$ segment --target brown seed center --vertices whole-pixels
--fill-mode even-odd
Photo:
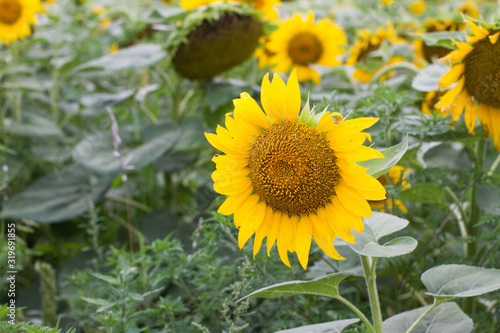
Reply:
[[[295,64],[306,66],[306,65],[317,62],[323,54],[323,47],[321,42],[318,37],[313,34],[306,32],[296,34],[289,42],[288,47],[288,54]]]
[[[334,152],[328,145],[324,135],[302,123],[296,122],[283,121],[263,130],[256,139],[250,151],[249,164],[249,174],[254,190],[264,202],[275,210],[292,215],[299,215],[314,212],[320,207],[326,204],[335,193],[335,187],[340,177]]]
[[[20,3],[16,0],[0,0],[0,22],[7,25],[12,25],[18,20],[21,15],[22,11],[22,7]]]
[[[464,58],[465,67],[464,71],[465,79],[465,87],[468,93],[481,103],[498,108],[500,107],[500,41],[494,44],[487,37],[473,44],[473,50]],[[496,34],[497,30],[489,34],[491,35]]]

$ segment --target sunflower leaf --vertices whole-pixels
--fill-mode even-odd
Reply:
[[[408,137],[404,137],[406,138],[400,143],[384,150],[379,151],[384,155],[385,159],[378,158],[367,161],[358,162],[359,165],[368,169],[367,173],[371,175],[376,178],[388,172],[402,157],[408,149]]]
[[[473,326],[473,322],[460,308],[456,303],[451,302],[441,304],[431,311],[415,328],[412,332],[417,333],[467,333],[472,331]],[[393,333],[406,332],[411,326],[424,312],[428,310],[430,306],[426,306],[394,315],[383,322],[383,331],[387,333]]]
[[[355,323],[359,322],[360,319],[354,318],[356,319],[347,319],[328,322],[317,324],[303,326],[290,329],[277,331],[277,333],[321,333],[325,332],[332,333],[339,333],[343,331],[346,327]]]
[[[422,274],[421,279],[424,284],[429,291],[429,294],[437,298],[445,298],[468,297],[477,296],[500,289],[500,269],[488,269],[480,267],[453,264],[451,265],[443,265],[431,268]]]
[[[412,87],[416,90],[424,92],[437,91],[440,89],[439,85],[439,81],[442,76],[450,70],[450,67],[443,63],[437,63],[426,67],[418,73],[415,77],[412,82]]]
[[[356,275],[358,274],[354,272],[340,272],[331,274],[309,281],[289,281],[272,285],[270,286],[259,289],[240,299],[239,301],[249,297],[255,297],[264,298],[277,297],[292,296],[302,294],[307,294],[325,296],[335,298],[339,297],[338,287],[341,282],[348,277]]]
[[[452,44],[452,39],[456,41],[462,42],[466,42],[466,35],[465,31],[435,31],[437,32],[417,33],[409,33],[409,35],[422,39],[427,46],[439,46],[447,48],[451,50],[455,49],[453,42]]]

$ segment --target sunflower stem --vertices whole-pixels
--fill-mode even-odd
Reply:
[[[346,299],[339,295],[337,299],[351,309],[365,324],[367,328],[370,333],[374,333],[374,329],[372,325],[363,313],[353,304]]]
[[[439,305],[441,304],[441,301],[435,299],[433,304],[418,318],[406,332],[407,333],[411,333],[423,319],[426,316]]]
[[[364,273],[368,291],[374,327],[374,333],[383,333],[382,322],[382,317],[379,298],[376,283],[376,275],[375,264],[376,260],[366,256],[360,255],[362,265]]]
[[[494,162],[492,164],[488,172],[487,173],[487,177],[491,177],[492,175],[498,167],[500,163],[500,153],[499,153],[496,158]]]

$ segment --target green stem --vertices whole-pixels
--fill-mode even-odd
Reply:
[[[448,185],[444,188],[447,193],[448,193],[455,203],[460,212],[461,218],[458,218],[457,220],[461,236],[464,238],[468,236],[468,232],[465,224],[464,221],[467,217],[467,216],[462,206],[462,204],[456,195],[451,189]],[[464,254],[468,254],[469,248],[468,243],[464,243],[463,245],[464,249]]]
[[[411,333],[423,319],[426,316],[436,307],[442,303],[436,299],[435,299],[433,304],[418,318],[406,332],[407,333]]]
[[[339,295],[336,299],[343,303],[348,307],[364,322],[367,327],[367,328],[370,333],[374,333],[374,328],[366,317],[356,306],[351,303],[346,299]]]
[[[366,256],[360,255],[361,260],[366,282],[368,291],[373,321],[375,333],[383,333],[382,322],[382,317],[379,299],[377,290],[376,281],[376,277],[375,266],[376,258],[372,260],[371,258]]]

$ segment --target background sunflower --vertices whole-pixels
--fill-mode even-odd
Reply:
[[[320,74],[310,65],[320,65],[333,67],[341,64],[337,57],[343,53],[343,48],[346,43],[346,38],[342,29],[329,19],[322,19],[315,23],[314,13],[309,11],[305,20],[298,14],[286,20],[278,23],[278,29],[269,36],[269,40],[265,45],[266,49],[273,54],[269,61],[274,66],[274,70],[284,73],[288,71],[293,67],[297,68],[297,74],[299,82],[312,80],[315,84],[319,84],[320,80]]]
[[[2,0],[0,3],[0,41],[8,44],[19,39],[23,39],[32,34],[31,25],[36,23],[36,13],[42,13],[45,11],[40,0]]]
[[[436,107],[446,114],[451,114],[454,121],[458,120],[463,111],[465,123],[470,133],[474,133],[474,127],[478,116],[486,132],[493,137],[495,148],[500,151],[500,58],[496,55],[500,54],[500,43],[497,43],[500,33],[498,29],[487,30],[466,19],[466,22],[472,30],[473,35],[467,37],[467,42],[454,42],[459,48],[443,58],[443,61],[448,61],[452,67],[440,80],[441,88],[447,88],[455,84],[440,100]]]

